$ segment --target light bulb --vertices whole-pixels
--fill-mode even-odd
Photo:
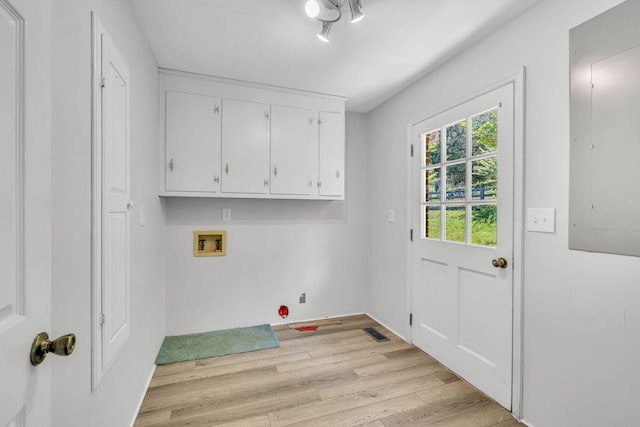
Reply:
[[[305,11],[308,16],[312,18],[317,18],[320,12],[320,5],[317,0],[308,0],[306,4],[305,5]]]

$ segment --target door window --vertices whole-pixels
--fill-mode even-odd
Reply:
[[[462,119],[421,135],[423,196],[421,206],[422,218],[422,238],[452,242],[463,244],[497,247],[497,231],[498,201],[497,197],[498,155],[498,120],[497,107]]]

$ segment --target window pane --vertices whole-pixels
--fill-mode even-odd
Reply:
[[[495,109],[472,118],[472,155],[474,156],[489,153],[496,152],[498,147],[497,132],[497,110]]]
[[[464,120],[446,128],[446,143],[447,161],[459,159],[466,157],[466,120]]]
[[[477,205],[472,207],[472,217],[471,244],[496,247],[497,239],[497,205]]]
[[[497,196],[497,158],[494,157],[484,159],[475,161],[472,162],[472,200],[495,200]]]
[[[436,202],[441,200],[440,192],[441,186],[441,168],[436,168],[434,169],[424,171],[425,183],[425,202]]]
[[[462,163],[446,167],[446,179],[447,183],[446,188],[447,190],[446,201],[459,200],[465,200],[466,176],[466,164]]]
[[[425,238],[440,240],[441,236],[441,206],[426,206],[424,211]]]
[[[439,163],[441,162],[441,147],[440,130],[437,130],[425,135],[425,161],[424,165],[426,166]]]
[[[466,210],[464,205],[453,205],[449,206],[446,206],[446,240],[449,241],[465,243],[466,225]]]

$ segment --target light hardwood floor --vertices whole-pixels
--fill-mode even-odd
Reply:
[[[402,340],[365,315],[322,321],[317,331],[301,332],[286,326],[274,327],[281,344],[280,348],[168,365],[158,366],[134,426],[231,426],[262,427],[291,426],[358,426],[377,427],[400,426],[497,427],[522,426],[507,411],[459,378],[422,351]],[[386,342],[375,342],[361,329],[372,325],[391,339]]]

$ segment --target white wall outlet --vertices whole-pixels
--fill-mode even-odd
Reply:
[[[528,208],[527,215],[527,231],[550,233],[555,233],[555,208]]]
[[[222,217],[223,221],[230,221],[231,219],[231,209],[226,208],[222,210]]]

